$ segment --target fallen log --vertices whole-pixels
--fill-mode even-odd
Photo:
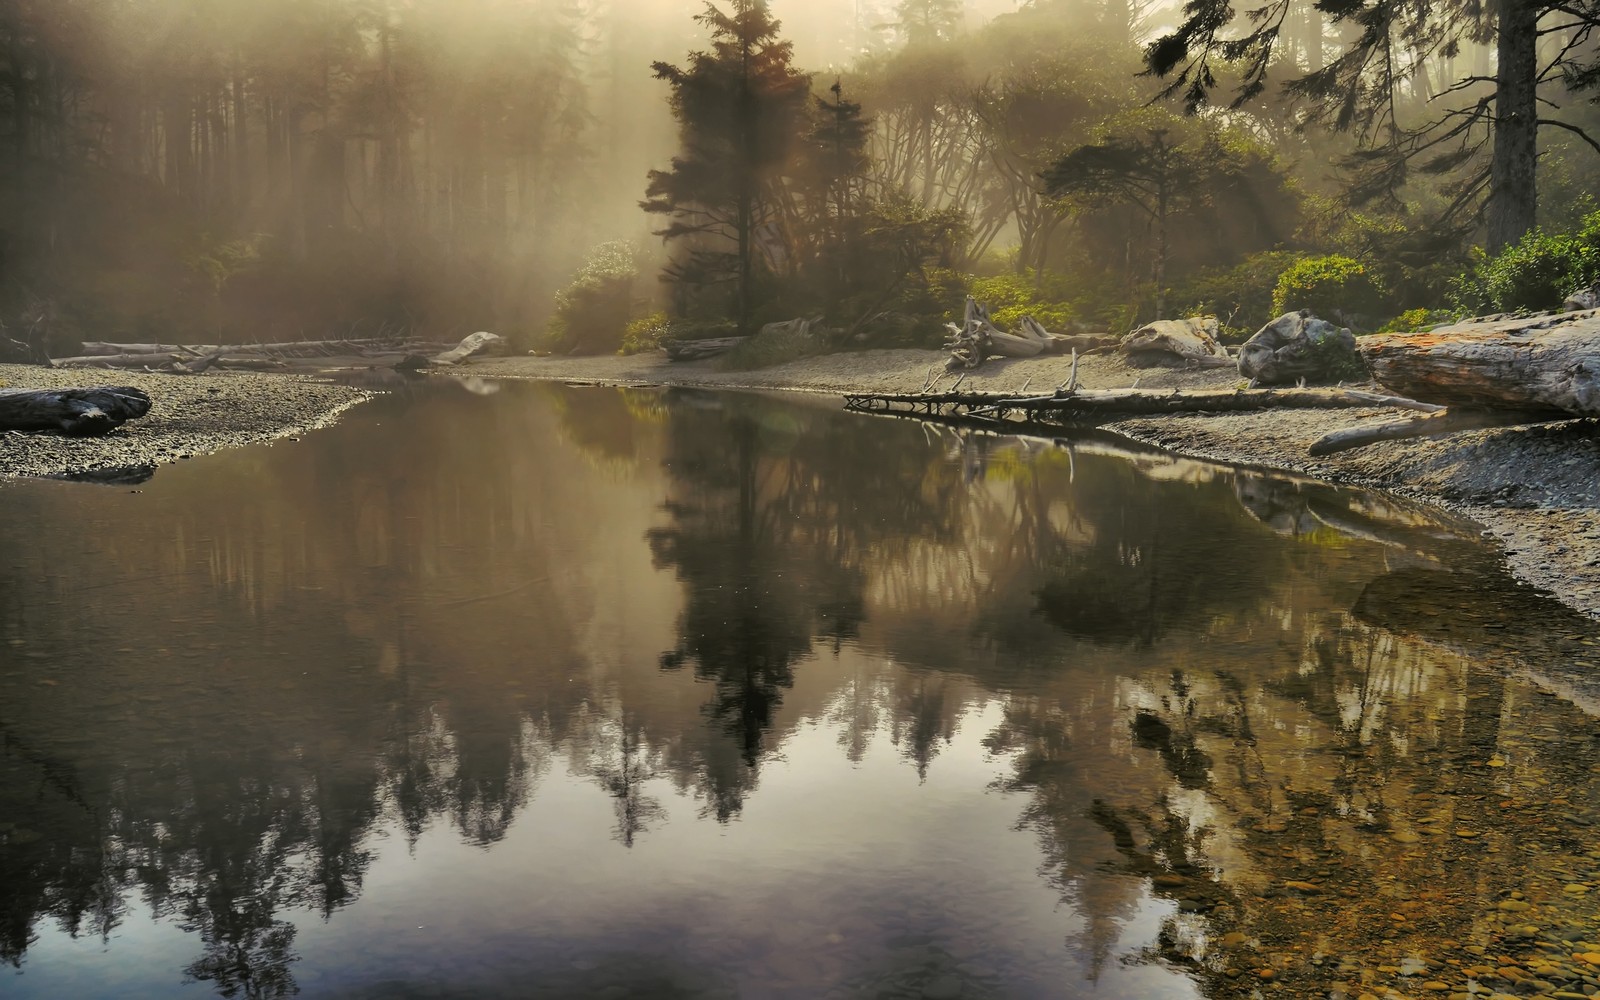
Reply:
[[[1572,419],[1568,414],[1553,414],[1548,410],[1527,411],[1465,408],[1461,409],[1444,409],[1426,416],[1374,424],[1359,425],[1331,432],[1314,442],[1307,451],[1310,456],[1319,457],[1384,441],[1408,439],[1468,431]]]
[[[1121,340],[1120,347],[1129,364],[1145,367],[1176,363],[1182,366],[1213,367],[1229,367],[1237,364],[1217,339],[1219,327],[1216,317],[1195,317],[1181,320],[1157,320],[1133,331]]]
[[[1437,405],[1395,396],[1341,388],[1266,388],[1191,392],[1134,389],[1066,391],[1029,397],[1015,394],[964,392],[888,394],[847,394],[846,409],[869,412],[931,413],[940,410],[966,411],[970,416],[1002,416],[1013,414],[1035,419],[1081,416],[1108,417],[1213,412],[1238,412],[1277,408],[1362,408],[1387,407],[1432,413],[1445,409]]]
[[[198,374],[210,368],[234,370],[264,371],[282,369],[285,363],[276,359],[254,355],[230,356],[214,352],[209,354],[157,353],[114,355],[94,355],[53,359],[52,366],[59,368],[94,368],[168,372],[178,374]]]
[[[732,349],[747,340],[749,337],[741,337],[711,338],[693,340],[664,342],[661,347],[671,361],[678,362],[701,360],[718,355]]]
[[[385,351],[399,353],[435,354],[456,347],[456,343],[414,341],[389,338],[364,338],[344,340],[325,340],[225,345],[191,345],[144,343],[84,342],[81,347],[81,357],[151,354],[188,354],[200,356],[220,351],[230,355],[269,355],[286,358],[361,354],[370,351]]]
[[[454,365],[481,355],[504,353],[507,349],[506,341],[499,335],[483,331],[479,331],[463,339],[457,346],[447,351],[434,355],[431,360],[436,365]]]
[[[130,387],[95,387],[68,389],[0,389],[0,431],[57,431],[69,436],[96,436],[108,433],[129,420],[144,416],[151,408],[151,400],[143,390]]]
[[[1539,411],[1576,416],[1600,416],[1600,311],[1590,311],[1519,318],[1491,317],[1470,320],[1418,334],[1377,334],[1359,338],[1358,345],[1375,378],[1383,387],[1407,396],[1453,406]]]

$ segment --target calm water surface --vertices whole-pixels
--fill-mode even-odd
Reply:
[[[1261,984],[1289,995],[1333,996],[1533,945],[1548,927],[1592,940],[1600,875],[1594,627],[1508,581],[1469,526],[1381,497],[1083,442],[1070,446],[981,437],[759,397],[519,385],[482,397],[446,384],[377,401],[301,441],[171,466],[139,488],[25,482],[0,492],[0,997],[1027,997],[1166,998],[1244,995]]]

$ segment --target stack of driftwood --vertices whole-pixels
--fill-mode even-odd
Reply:
[[[1050,333],[1031,316],[1022,317],[1018,333],[1008,333],[997,328],[992,322],[987,308],[969,295],[966,300],[963,325],[946,324],[952,335],[945,346],[952,355],[946,366],[948,370],[973,369],[991,356],[1027,358],[1046,353],[1068,354],[1115,348],[1118,343],[1118,337],[1107,335],[1066,335]]]
[[[1140,414],[1221,413],[1284,407],[1396,409],[1424,415],[1360,424],[1325,435],[1310,445],[1310,455],[1324,455],[1377,442],[1478,429],[1600,416],[1600,309],[1526,317],[1496,316],[1468,320],[1420,334],[1383,334],[1356,338],[1356,348],[1384,393],[1346,388],[1247,388],[1201,391],[1119,389],[1087,390],[1077,387],[1076,362],[1069,380],[1049,394],[960,391],[960,379],[952,390],[933,392],[934,379],[916,394],[847,394],[846,409],[950,417],[986,423],[1075,424]],[[978,323],[986,322],[980,306],[975,315]],[[969,321],[975,317],[969,300]]]
[[[79,356],[53,359],[54,368],[110,368],[194,375],[212,368],[253,371],[274,370],[324,363],[329,358],[351,358],[374,364],[399,362],[411,357],[419,360],[418,368],[430,364],[449,364],[503,347],[503,339],[490,333],[475,333],[458,344],[384,338],[303,341],[238,345],[188,345],[147,343],[84,342]]]

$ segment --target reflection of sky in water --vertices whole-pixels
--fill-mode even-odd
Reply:
[[[242,451],[162,471],[141,493],[37,483],[1,490],[0,660],[0,879],[8,996],[304,995],[309,996],[1187,996],[1269,967],[1294,976],[1369,896],[1381,921],[1440,877],[1429,866],[1475,871],[1481,896],[1557,849],[1474,803],[1590,774],[1583,754],[1545,755],[1539,724],[1577,733],[1592,723],[1473,663],[1478,659],[1557,676],[1576,691],[1593,630],[1506,586],[1464,527],[1383,498],[1087,443],[1071,448],[972,438],[753,398],[516,386],[489,398],[442,390],[378,402],[299,445]],[[1461,899],[1441,935],[1489,934]],[[1497,615],[1544,622],[1538,634],[1507,635]],[[1415,852],[1441,821],[1475,828]],[[1244,929],[1251,953],[1217,951],[1215,942]],[[1281,890],[1288,883],[1316,886],[1318,903]],[[1484,784],[1491,752],[1514,761]]]

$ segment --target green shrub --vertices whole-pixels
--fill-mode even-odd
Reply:
[[[1572,291],[1593,283],[1600,274],[1600,212],[1589,215],[1578,233],[1546,233],[1536,228],[1493,258],[1478,252],[1469,271],[1459,277],[1452,287],[1453,302],[1466,313],[1556,309]]]
[[[554,313],[546,334],[546,345],[550,350],[569,353],[612,353],[622,348],[631,313],[633,284],[638,275],[634,247],[621,241],[602,244],[592,249],[570,284],[556,294]]]
[[[629,323],[625,329],[618,353],[624,355],[630,355],[652,350],[660,346],[661,341],[671,336],[671,328],[668,318],[664,312],[657,311],[647,316]]]
[[[1425,331],[1454,320],[1455,316],[1451,311],[1422,308],[1417,308],[1403,312],[1378,329],[1379,333],[1411,333]]]
[[[1203,269],[1172,291],[1169,300],[1183,307],[1173,315],[1190,316],[1211,315],[1218,317],[1226,340],[1239,340],[1254,333],[1281,313],[1273,311],[1274,290],[1281,275],[1305,256],[1295,251],[1267,251],[1251,255],[1233,267]]]
[[[970,295],[988,308],[991,320],[1001,331],[1015,331],[1023,317],[1030,315],[1052,332],[1069,332],[1076,326],[1074,308],[1060,279],[1048,273],[1041,278],[1030,270],[1020,275],[1014,272],[988,277],[973,277],[970,282]],[[956,307],[951,321],[960,322],[964,299]]]
[[[1332,320],[1355,315],[1371,315],[1382,310],[1384,296],[1377,282],[1361,262],[1341,254],[1303,258],[1290,265],[1279,277],[1273,290],[1272,311],[1274,315],[1301,309],[1309,309],[1319,317]]]

